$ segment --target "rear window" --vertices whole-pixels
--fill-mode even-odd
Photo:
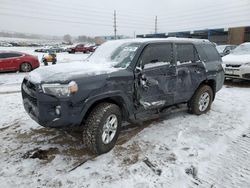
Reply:
[[[214,46],[215,45],[209,44],[205,45],[202,45],[205,55],[205,60],[208,61],[220,61],[221,59],[221,58],[218,52]]]
[[[191,63],[195,62],[199,60],[198,55],[194,46],[195,45],[189,44],[176,44],[177,60],[177,64]]]

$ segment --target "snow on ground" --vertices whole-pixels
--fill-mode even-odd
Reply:
[[[163,118],[146,122],[139,126],[127,125],[123,130],[117,144],[113,150],[106,154],[96,157],[88,152],[81,141],[81,136],[80,132],[44,128],[35,123],[25,112],[23,108],[20,90],[13,92],[13,85],[20,88],[20,84],[25,73],[5,73],[0,75],[0,141],[1,145],[0,156],[0,185],[5,188],[12,187],[107,187],[133,187],[137,188],[154,187],[218,187],[226,187],[245,188],[250,187],[250,115],[250,82],[228,82],[217,95],[210,112],[204,115],[198,116],[188,114],[185,107],[175,109]]]
[[[215,99],[211,111],[204,115],[198,116],[188,114],[185,108],[175,110],[164,118],[147,122],[141,127],[136,127],[129,125],[123,131],[116,147],[110,152],[98,157],[93,157],[86,151],[82,142],[80,133],[44,128],[32,121],[24,111],[20,93],[0,94],[0,110],[1,114],[0,127],[0,141],[2,146],[0,156],[0,177],[1,187],[194,187],[198,185],[202,187],[250,187],[250,150],[249,146],[250,140],[250,119],[249,115],[250,109],[250,88],[243,88],[224,86]],[[77,168],[73,168],[87,159],[89,160]]]

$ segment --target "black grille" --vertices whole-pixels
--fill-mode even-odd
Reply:
[[[226,67],[232,67],[237,68],[241,66],[241,65],[230,64],[226,64]]]
[[[22,95],[23,93],[23,98],[26,99],[27,99],[35,105],[37,106],[37,99],[36,98],[29,95],[23,90]]]
[[[28,99],[31,103],[32,101],[32,104],[37,106],[37,98],[35,96],[36,86],[32,83],[26,80],[24,80],[23,83],[24,86],[22,86],[22,95],[24,99]]]
[[[33,91],[36,91],[36,86],[31,82],[25,79],[23,83],[25,84],[27,88]]]

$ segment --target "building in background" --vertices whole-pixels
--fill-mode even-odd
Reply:
[[[233,44],[237,45],[242,43],[245,42],[250,42],[250,27],[238,27],[234,28],[230,28],[210,29],[191,31],[177,32],[166,33],[148,34],[142,35],[138,35],[135,37],[140,38],[160,38],[175,37],[192,38],[207,39],[218,44]]]

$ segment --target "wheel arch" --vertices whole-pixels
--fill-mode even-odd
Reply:
[[[216,81],[213,79],[206,79],[208,80],[203,80],[205,81],[201,82],[199,86],[196,90],[198,89],[203,85],[207,85],[211,87],[213,92],[213,101],[215,99],[216,91]]]
[[[129,110],[123,97],[118,95],[116,96],[112,96],[108,97],[100,98],[92,102],[90,102],[92,103],[86,106],[88,106],[86,112],[84,113],[83,120],[82,119],[83,123],[87,118],[93,109],[98,105],[102,103],[111,103],[117,105],[121,110],[122,116],[122,120],[127,120],[129,116]]]

